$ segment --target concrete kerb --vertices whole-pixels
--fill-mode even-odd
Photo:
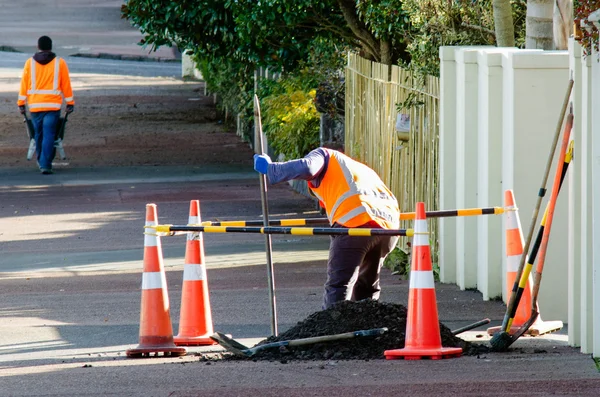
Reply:
[[[69,56],[73,57],[92,58],[104,59],[125,60],[129,61],[152,62],[170,62],[181,63],[180,59],[167,58],[161,57],[156,57],[133,55],[118,54],[102,53],[76,53]]]

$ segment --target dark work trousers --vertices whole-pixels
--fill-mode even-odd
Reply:
[[[362,236],[332,235],[330,244],[327,268],[327,280],[325,285],[323,309],[329,308],[336,302],[346,300],[358,301],[369,298],[378,299],[380,294],[380,271],[385,258],[395,247],[399,236]],[[334,223],[333,227],[342,227]]]

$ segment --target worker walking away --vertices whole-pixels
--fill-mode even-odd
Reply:
[[[29,110],[34,128],[38,166],[42,174],[53,174],[52,165],[55,154],[54,144],[63,100],[66,104],[66,112],[71,113],[74,109],[74,101],[67,62],[63,59],[58,57],[52,51],[52,40],[47,36],[43,36],[38,39],[38,52],[31,58],[25,61],[17,104],[21,114],[25,115],[27,106]]]
[[[374,170],[337,150],[321,147],[311,151],[304,158],[283,162],[274,162],[266,155],[254,155],[254,167],[256,171],[266,175],[269,184],[275,184],[293,179],[302,179],[307,181],[309,189],[325,210],[332,227],[398,229],[400,214],[398,203],[395,197]],[[358,301],[369,298],[377,300],[380,295],[380,271],[386,256],[395,247],[399,236],[365,236],[331,235],[330,240],[329,257],[327,265],[327,278],[324,292],[323,309],[329,308],[336,302],[346,300]]]

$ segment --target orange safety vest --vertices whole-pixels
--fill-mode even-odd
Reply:
[[[315,188],[309,180],[307,185],[324,206],[331,224],[336,223],[346,227],[357,227],[373,221],[383,228],[392,229],[399,229],[400,210],[396,199],[392,192],[387,188],[376,172],[365,165],[339,152],[326,149],[330,155],[328,166],[319,186]]]
[[[57,57],[45,65],[40,64],[32,58],[28,59],[25,63],[17,105],[22,106],[27,102],[30,112],[55,111],[61,109],[63,99],[69,105],[74,105],[74,101],[67,64],[63,59]]]

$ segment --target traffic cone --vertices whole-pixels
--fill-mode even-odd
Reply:
[[[144,234],[144,267],[143,271],[139,342],[137,347],[126,351],[126,356],[135,358],[144,357],[157,356],[161,353],[165,356],[184,356],[187,349],[175,346],[170,315],[169,301],[160,240],[159,236]],[[146,226],[158,226],[156,204],[146,204]]]
[[[214,333],[213,328],[208,286],[205,265],[202,233],[196,232],[187,234],[182,290],[179,329],[179,334],[174,337],[174,343],[179,346],[202,345],[210,345],[217,344],[209,337]],[[201,224],[199,200],[192,200],[190,204],[189,219],[188,224]]]
[[[522,232],[520,220],[515,200],[513,191],[509,189],[505,191],[504,199],[506,211],[505,229],[507,263],[506,268],[506,289],[507,297],[511,296],[521,259],[524,252],[524,238]],[[522,294],[513,320],[509,332],[511,335],[518,331],[531,317],[532,293],[532,276],[530,274]],[[561,329],[564,324],[560,321],[552,321],[544,322],[541,318],[541,313],[535,321],[525,333],[532,336],[536,336]],[[488,335],[492,335],[499,331],[502,327],[501,326],[487,328]],[[537,311],[539,314],[539,307]]]
[[[428,236],[424,202],[418,202],[416,208],[416,213],[414,230],[415,234],[413,238],[408,309],[404,349],[388,350],[384,352],[386,359],[396,359],[417,360],[425,358],[438,359],[462,356],[462,347],[442,347],[432,264]]]

